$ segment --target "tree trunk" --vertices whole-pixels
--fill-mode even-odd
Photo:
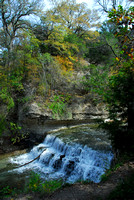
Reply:
[[[130,102],[128,106],[128,130],[132,130],[133,129],[134,131],[134,102]]]

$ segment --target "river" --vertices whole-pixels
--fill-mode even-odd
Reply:
[[[30,172],[33,171],[40,174],[43,180],[57,179],[61,179],[69,183],[73,183],[77,181],[84,180],[88,180],[92,181],[96,183],[100,182],[101,175],[105,173],[105,170],[109,168],[113,157],[111,146],[106,132],[102,130],[94,128],[94,126],[90,125],[84,125],[82,126],[74,127],[66,129],[53,131],[47,135],[43,142],[38,145],[33,147],[29,152],[18,155],[9,155],[0,157],[0,171],[1,173],[0,182],[4,183],[5,182],[14,184],[18,183],[20,184],[28,177]]]

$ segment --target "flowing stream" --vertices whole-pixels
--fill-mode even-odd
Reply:
[[[109,168],[112,160],[113,156],[110,144],[106,132],[99,130],[94,129],[87,125],[85,126],[81,126],[64,130],[54,131],[47,135],[44,141],[40,144],[34,147],[30,152],[18,156],[8,157],[8,164],[10,163],[13,169],[8,168],[7,172],[11,175],[12,173],[24,176],[23,175],[32,170],[40,174],[41,177],[46,180],[55,179],[62,179],[66,182],[73,183],[79,180],[89,180],[98,183],[102,174],[104,174],[105,170]]]

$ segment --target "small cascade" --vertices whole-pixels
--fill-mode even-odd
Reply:
[[[22,166],[14,170],[20,173],[24,172],[26,170],[33,170],[37,173],[40,173],[41,177],[45,179],[62,179],[67,182],[72,183],[78,180],[88,180],[98,183],[100,180],[100,178],[104,171],[109,168],[113,156],[110,150],[95,150],[85,145],[78,144],[73,142],[68,144],[65,144],[62,139],[60,139],[52,134],[51,135],[47,135],[43,143],[39,144],[39,145],[34,147],[30,152],[11,159],[11,162],[16,164]],[[30,164],[23,165],[28,162]],[[35,161],[34,159],[37,157],[38,157]],[[33,162],[30,161],[34,160]]]

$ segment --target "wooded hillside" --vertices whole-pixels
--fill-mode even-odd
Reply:
[[[93,103],[104,102],[107,106],[110,118],[114,123],[114,128],[119,131],[110,134],[115,148],[119,148],[119,143],[117,142],[123,134],[122,148],[126,150],[126,138],[127,140],[127,147],[130,149],[134,148],[131,142],[134,138],[134,125],[133,121],[134,111],[134,45],[133,39],[134,27],[133,21],[134,17],[134,7],[130,4],[124,9],[122,5],[118,5],[118,1],[104,1],[98,0],[96,1],[102,10],[106,13],[108,18],[102,23],[100,23],[100,14],[102,15],[99,10],[90,10],[84,2],[80,4],[73,0],[67,0],[53,1],[52,7],[44,12],[43,1],[32,0],[1,0],[0,3],[0,98],[0,134],[4,134],[6,128],[18,135],[21,128],[17,123],[17,109],[18,105],[28,102],[36,102],[39,104],[43,104],[49,108],[54,114],[58,112],[61,116],[64,111],[65,105],[70,103],[72,96],[82,96],[87,94],[90,96],[89,100]],[[125,131],[120,128],[125,123]],[[128,1],[129,4],[134,1]]]

